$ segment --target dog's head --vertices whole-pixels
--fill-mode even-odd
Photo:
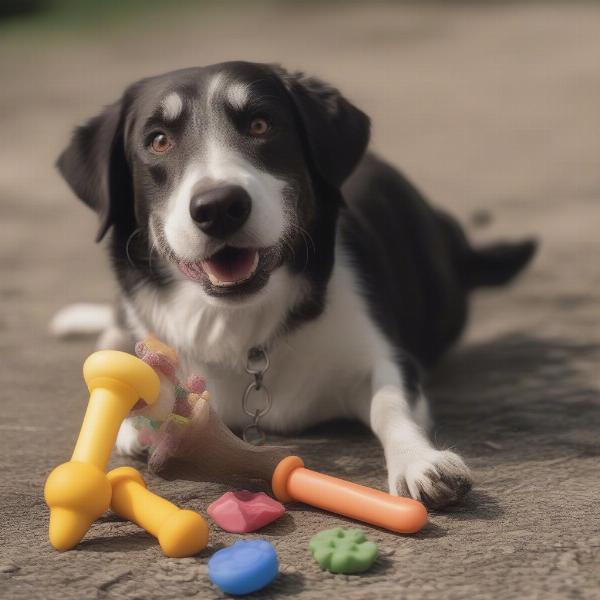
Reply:
[[[298,260],[296,249],[315,228],[322,214],[331,214],[336,195],[322,190],[336,191],[364,154],[369,135],[369,119],[332,88],[322,82],[269,65],[233,62],[198,68],[186,69],[143,80],[130,86],[119,101],[75,131],[73,139],[58,160],[59,169],[76,194],[99,214],[101,225],[97,236],[100,240],[112,225],[122,243],[139,232],[147,253],[159,252],[167,277],[186,278],[198,283],[206,295],[231,302],[249,296],[266,285],[273,270]]]

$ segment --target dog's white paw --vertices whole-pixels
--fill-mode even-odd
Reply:
[[[461,458],[453,452],[430,449],[422,453],[412,455],[411,459],[403,462],[399,468],[390,469],[389,478],[390,493],[397,495],[409,496],[422,502],[430,508],[439,508],[459,502],[472,487],[472,477],[469,469]]]
[[[138,458],[143,457],[147,450],[140,444],[138,436],[138,430],[133,425],[130,419],[125,419],[121,425],[116,439],[115,448],[117,453],[123,456],[128,456]]]

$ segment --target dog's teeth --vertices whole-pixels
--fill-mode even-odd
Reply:
[[[256,271],[259,263],[259,254],[260,253],[256,252],[254,258],[253,264],[252,267],[250,271],[250,275],[248,276],[252,276]]]
[[[233,281],[231,282],[224,282],[219,280],[211,274],[207,272],[211,284],[217,287],[230,287],[235,285],[240,282]]]

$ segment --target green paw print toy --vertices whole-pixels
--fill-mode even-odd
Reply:
[[[334,528],[322,531],[315,535],[310,541],[309,548],[313,557],[323,569],[335,573],[352,574],[364,572],[370,568],[377,557],[377,547],[375,543],[368,541],[363,532],[357,529]]]

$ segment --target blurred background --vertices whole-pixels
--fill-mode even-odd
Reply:
[[[544,264],[551,270],[558,259],[579,265],[564,272],[563,295],[576,295],[598,277],[588,246],[596,236],[592,217],[599,195],[600,4],[593,2],[470,3],[338,2],[180,0],[166,3],[155,0],[0,0],[0,120],[3,140],[0,165],[0,200],[3,266],[13,274],[0,282],[5,294],[23,295],[18,305],[26,322],[39,310],[41,331],[51,312],[69,300],[106,299],[111,294],[102,253],[93,244],[94,216],[68,191],[52,165],[74,126],[117,98],[126,85],[136,79],[173,69],[234,59],[274,62],[315,74],[336,85],[373,118],[373,148],[402,169],[435,202],[453,211],[478,236],[544,234],[553,230],[528,281],[553,286],[553,280],[541,281]],[[556,244],[577,231],[577,244],[561,248],[569,257],[558,257]],[[540,308],[537,317],[545,328],[554,326]],[[96,278],[77,279],[82,270],[96,272]],[[516,313],[505,318],[519,320],[524,315]],[[75,275],[63,281],[61,272]]]
[[[74,598],[103,597],[177,598],[203,590],[206,598],[212,593],[192,562],[163,568],[178,575],[167,584],[153,546],[135,537],[110,542],[121,524],[104,523],[84,551],[68,558],[51,554],[44,544],[46,517],[40,487],[50,468],[68,456],[86,402],[79,367],[94,345],[91,339],[58,342],[46,333],[51,316],[64,305],[76,301],[110,302],[115,289],[102,247],[93,244],[97,219],[68,189],[52,165],[75,126],[117,98],[125,86],[136,79],[173,69],[236,59],[276,62],[317,75],[338,87],[373,118],[373,148],[398,167],[438,205],[457,215],[475,240],[537,236],[542,246],[530,269],[509,289],[478,294],[465,340],[433,375],[428,387],[437,415],[436,442],[459,450],[475,470],[477,488],[465,506],[433,518],[432,530],[406,541],[375,531],[386,559],[368,581],[370,597],[385,597],[400,584],[410,598],[525,598],[542,589],[544,598],[595,598],[600,582],[588,567],[599,560],[598,524],[600,391],[600,3],[595,1],[507,2],[382,2],[318,1],[0,0],[0,445],[0,503],[7,542],[0,543],[0,575],[8,598],[33,598],[32,590],[45,588],[40,597],[66,599],[64,581]],[[325,470],[380,487],[386,482],[378,444],[364,431],[343,434],[332,453],[335,435],[329,431],[293,441]],[[319,524],[316,514],[296,512],[292,529],[273,532],[287,573],[279,591],[317,597],[342,587],[347,598],[365,598],[365,588],[317,573],[297,548]],[[202,507],[217,492],[179,483],[155,482],[159,492]],[[12,563],[1,562],[8,547]]]

